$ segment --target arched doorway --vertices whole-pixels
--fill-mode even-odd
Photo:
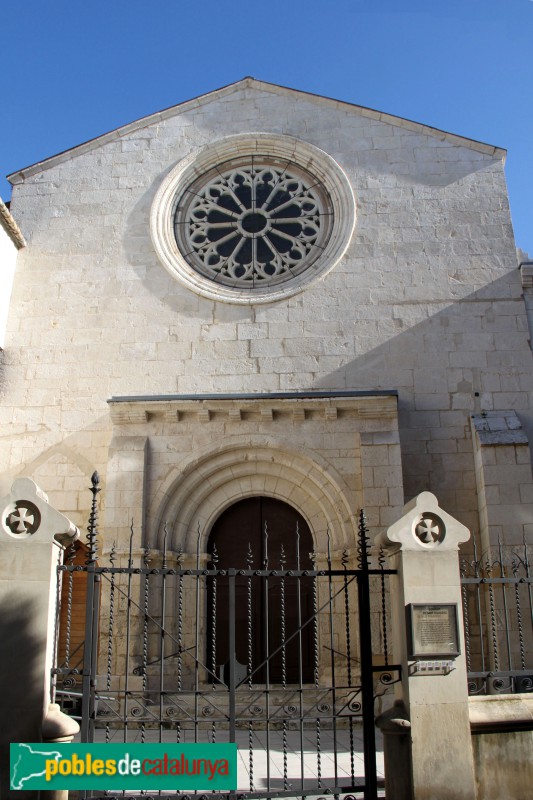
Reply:
[[[252,683],[310,683],[313,679],[313,625],[310,620],[313,612],[313,580],[305,577],[248,577],[237,574],[235,596],[235,640],[236,658],[244,674],[252,658]],[[287,503],[267,496],[255,496],[236,502],[222,513],[213,526],[208,542],[207,551],[216,558],[216,569],[287,570],[312,569],[311,553],[314,547],[311,532],[302,515]],[[208,588],[207,619],[208,643],[208,664],[215,663],[219,672],[229,660],[228,639],[227,635],[229,612],[228,580],[222,577],[217,579],[215,604],[212,583]]]

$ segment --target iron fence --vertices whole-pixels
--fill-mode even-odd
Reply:
[[[478,557],[475,540],[473,558],[461,560],[461,578],[469,694],[491,694],[529,692],[533,691],[533,598],[531,566],[526,542],[515,548],[504,547],[500,541],[494,553],[489,552]]]

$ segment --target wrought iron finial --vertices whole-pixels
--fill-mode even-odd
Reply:
[[[369,556],[368,552],[369,544],[368,529],[364,509],[360,509],[358,531],[359,534],[357,551],[358,553],[358,565],[360,569],[369,569]]]
[[[164,527],[163,550],[162,569],[167,569],[167,545],[168,531],[167,524],[165,521]]]
[[[498,552],[499,564],[501,572],[501,577],[505,577],[505,570],[503,554],[503,545],[500,534],[499,532],[498,537]]]
[[[117,554],[116,549],[116,541],[114,541],[110,552],[109,561],[112,569],[114,566]]]
[[[469,563],[466,558],[461,558],[460,561],[460,578],[464,578],[468,577],[469,565]]]
[[[219,559],[218,551],[215,543],[214,542],[211,557],[211,561],[213,565],[213,569],[218,569],[218,565]]]
[[[253,555],[252,551],[251,544],[252,543],[248,542],[248,547],[246,557],[247,570],[251,570],[253,563]]]
[[[145,568],[148,569],[150,564],[152,560],[149,548],[145,547],[144,549],[143,556],[143,563]]]
[[[286,556],[284,546],[282,542],[280,550],[280,567],[282,571],[285,569],[286,560]]]
[[[76,553],[76,540],[72,540],[66,549],[65,558],[65,563],[70,566],[74,565],[73,564]]]
[[[90,490],[92,493],[91,511],[89,517],[89,523],[87,529],[87,539],[88,549],[86,559],[86,566],[96,563],[98,525],[97,495],[101,490],[99,486],[99,476],[96,470],[91,477],[91,486]]]
[[[201,534],[200,523],[198,520],[197,527],[197,534],[196,561],[196,570],[200,569],[200,544]]]
[[[381,622],[384,660],[384,664],[388,665],[389,661],[388,644],[387,619],[387,594],[386,590],[384,569],[386,561],[385,551],[382,545],[380,545],[378,553],[378,566],[381,571],[380,578],[381,602]]]
[[[130,570],[133,566],[133,549],[134,527],[134,522],[132,517],[130,527],[129,548],[128,563],[128,567]]]
[[[341,560],[341,564],[344,570],[346,570],[349,562],[349,558],[348,553],[346,549],[344,549],[342,555]]]
[[[268,524],[265,519],[264,528],[264,552],[263,567],[266,571],[268,568]]]

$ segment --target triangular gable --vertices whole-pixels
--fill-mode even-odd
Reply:
[[[258,80],[252,77],[246,77],[238,81],[150,115],[141,118],[60,153],[11,173],[7,178],[12,184],[20,183],[26,178],[45,170],[77,155],[82,154],[148,126],[206,104],[234,93],[240,90],[249,89],[298,98],[303,98],[319,104],[346,111],[353,110],[360,115],[421,134],[437,137],[441,141],[447,141],[453,145],[467,147],[498,159],[505,158],[506,150],[492,145],[467,138],[403,118],[347,102]]]

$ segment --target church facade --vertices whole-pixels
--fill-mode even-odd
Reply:
[[[307,526],[314,551],[324,554],[328,535],[335,555],[354,549],[357,512],[365,507],[372,537],[400,517],[404,502],[425,489],[437,494],[441,506],[471,529],[484,551],[499,540],[510,547],[530,537],[533,524],[533,489],[529,446],[533,373],[527,310],[530,275],[518,265],[505,185],[504,150],[376,111],[248,79],[145,118],[9,176],[14,192],[8,217],[22,230],[3,352],[1,480],[4,494],[18,475],[33,477],[55,506],[82,528],[87,522],[90,474],[97,468],[104,488],[101,521],[103,548],[127,549],[132,519],[136,548],[206,553],[219,520],[234,507],[251,526],[263,527],[266,513],[245,503],[277,501]]]

